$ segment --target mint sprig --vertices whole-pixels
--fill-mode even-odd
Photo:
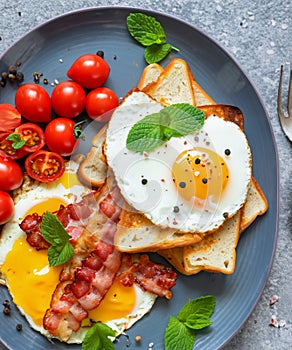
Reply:
[[[178,349],[183,350],[192,350],[193,348],[196,337],[196,331],[203,329],[207,327],[212,324],[210,318],[214,311],[216,300],[214,296],[204,296],[193,300],[187,303],[180,311],[177,316],[178,317],[171,316],[167,327],[164,336],[165,350],[174,350]]]
[[[48,258],[50,266],[57,266],[65,263],[71,259],[74,253],[74,249],[72,245],[69,240],[71,237],[66,231],[59,220],[58,220],[57,216],[47,211],[42,218],[41,229],[41,233],[43,237],[47,242],[51,244],[48,250]]]
[[[158,113],[151,114],[138,121],[130,130],[126,142],[126,147],[130,150],[136,152],[148,152],[153,150],[162,145],[172,137],[179,137],[187,135],[199,130],[204,125],[205,114],[197,108],[187,103],[179,103],[161,109]]]
[[[143,46],[147,47],[144,54],[145,59],[148,64],[159,62],[166,57],[171,50],[180,51],[177,48],[167,43],[166,35],[164,30],[161,24],[153,17],[139,12],[137,13],[132,13],[128,16],[126,21],[128,30],[131,36]]]
[[[6,139],[10,141],[12,141],[12,147],[17,150],[18,149],[22,148],[26,143],[27,142],[23,139],[22,139],[20,134],[14,133],[16,134],[10,134]]]
[[[100,322],[97,322],[88,330],[82,343],[82,350],[114,350],[114,346],[112,342],[109,338],[110,337],[115,337],[116,335],[115,331],[113,330],[105,324]]]

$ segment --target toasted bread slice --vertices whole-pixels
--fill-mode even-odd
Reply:
[[[162,73],[164,70],[162,66],[156,63],[154,63],[145,67],[139,81],[137,86],[139,90],[147,92],[148,88],[150,89],[150,84],[152,84],[156,83],[159,77]],[[201,86],[194,80],[193,75],[191,84],[192,82],[193,91],[195,99],[195,105],[198,106],[209,105],[213,105],[217,103],[207,94],[205,90],[203,90]]]
[[[156,82],[159,77],[164,70],[162,66],[157,63],[152,63],[145,67],[138,83],[137,88],[142,91],[148,88],[146,87],[153,83]]]
[[[192,83],[193,87],[194,95],[195,93],[196,106],[211,105],[215,105],[216,103],[202,88],[196,81],[196,80],[193,79]]]
[[[181,248],[177,248],[158,252],[164,257],[182,273],[188,275],[197,273],[203,270],[211,272],[220,272],[226,274],[231,274],[234,272],[236,261],[236,247],[238,242],[240,230],[240,220],[242,213],[241,209],[236,215],[226,221],[223,226],[214,233],[206,236],[198,243]]]
[[[242,232],[258,217],[256,216],[263,215],[268,209],[268,203],[266,198],[264,194],[259,185],[254,177],[252,177],[250,185],[247,196],[246,202],[243,208],[243,214],[242,214],[240,230]]]
[[[86,158],[82,161],[80,165],[77,173],[79,180],[83,183],[94,187],[98,187],[102,185],[105,181],[107,176],[108,166],[107,168],[106,160],[105,156],[103,152],[103,144],[105,139],[106,129],[106,125],[92,138],[92,146]]]
[[[155,225],[142,214],[135,211],[131,208],[127,208],[122,210],[119,223],[116,230],[114,243],[119,251],[132,253],[139,252],[154,252],[163,249],[169,249],[174,247],[178,247],[196,243],[202,240],[201,235],[194,233],[182,234],[173,229],[168,228],[164,229],[156,225]]]
[[[159,76],[157,80],[153,79],[152,83],[147,85],[143,90],[145,92],[150,96],[160,103],[164,105],[168,105],[178,103],[188,103],[194,105],[196,105],[192,82],[193,78],[192,72],[186,62],[182,59],[176,58],[171,61]],[[142,81],[146,81],[146,75]]]

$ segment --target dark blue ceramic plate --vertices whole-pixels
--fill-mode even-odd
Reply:
[[[253,172],[269,202],[269,211],[263,216],[258,218],[241,237],[237,251],[237,266],[233,275],[203,273],[193,276],[179,276],[177,285],[173,289],[173,299],[169,301],[162,299],[158,300],[151,312],[129,330],[130,349],[146,349],[149,342],[154,342],[156,350],[163,350],[163,335],[170,315],[176,315],[183,305],[191,299],[204,295],[211,294],[217,297],[216,311],[212,317],[213,325],[198,335],[193,349],[208,350],[217,349],[226,344],[245,322],[259,299],[267,280],[273,259],[277,236],[278,216],[278,165],[276,148],[268,117],[261,100],[251,83],[234,60],[217,43],[194,27],[173,17],[149,11],[147,13],[156,17],[163,24],[169,42],[180,49],[179,53],[174,55],[186,60],[194,73],[196,79],[218,103],[232,104],[241,108],[245,117],[245,129],[253,154]],[[33,80],[33,71],[43,72],[49,80],[65,80],[68,66],[81,54],[103,50],[111,67],[111,74],[106,86],[113,88],[119,96],[123,96],[136,84],[145,65],[143,55],[144,49],[131,38],[127,30],[125,21],[128,14],[138,9],[114,7],[89,9],[70,13],[56,18],[36,28],[23,37],[5,53],[1,59],[0,66],[1,71],[14,62],[21,61],[26,81]],[[0,311],[0,340],[10,349],[16,350],[25,348],[26,350],[57,349],[81,349],[81,346],[70,346],[56,342],[54,346],[45,338],[31,329],[13,306],[11,317],[6,317]],[[1,90],[0,103],[13,103],[13,87],[7,87]],[[115,345],[116,349],[126,349],[128,344],[123,335]],[[5,287],[0,287],[0,301],[10,297]],[[22,332],[15,332],[15,325],[20,322],[24,324]],[[142,335],[142,344],[136,345],[134,339],[136,335]],[[165,65],[171,57],[161,63]],[[47,89],[51,91],[52,87],[48,84]]]

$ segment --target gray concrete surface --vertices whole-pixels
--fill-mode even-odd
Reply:
[[[126,5],[152,9],[171,14],[194,25],[213,38],[224,47],[239,64],[254,84],[262,98],[269,114],[274,132],[278,148],[280,167],[280,208],[279,235],[276,253],[271,273],[263,294],[254,310],[240,332],[226,345],[226,350],[274,349],[283,350],[290,349],[292,342],[291,328],[292,318],[292,283],[291,272],[292,254],[291,243],[292,225],[291,221],[292,193],[291,167],[292,161],[291,143],[283,135],[277,116],[276,105],[277,89],[280,65],[283,64],[287,72],[291,63],[292,46],[291,18],[292,8],[291,1],[287,0],[221,0],[184,0],[174,1],[160,0],[126,1],[110,0],[106,1],[96,0],[41,0],[12,0],[8,1],[0,0],[0,54],[27,31],[53,17],[71,10],[86,7],[116,5]],[[286,326],[282,328],[274,328],[269,325],[272,314],[286,321]],[[273,307],[269,307],[269,298],[275,294],[279,296],[279,300]]]

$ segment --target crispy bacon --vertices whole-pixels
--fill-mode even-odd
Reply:
[[[66,264],[60,276],[60,282],[53,294],[50,307],[46,312],[43,321],[44,328],[48,330],[53,336],[57,336],[64,341],[68,340],[72,332],[79,329],[83,319],[87,318],[88,312],[98,306],[111,286],[121,264],[122,254],[113,248],[113,239],[120,210],[116,203],[120,194],[117,187],[111,187],[111,193],[106,185],[96,198],[94,214],[88,222],[81,236],[78,238],[74,247],[74,255],[70,262]]]
[[[165,297],[168,299],[172,299],[172,293],[170,289],[176,284],[177,274],[171,267],[165,266],[161,264],[154,263],[150,260],[148,255],[142,254],[137,262],[132,262],[132,258],[128,255],[124,254],[123,265],[128,267],[118,275],[118,277],[121,283],[126,286],[130,286],[135,282],[139,284],[142,289],[146,290],[155,294],[161,297]]]
[[[61,205],[58,211],[54,212],[68,233],[72,236],[71,242],[73,245],[83,231],[84,228],[87,224],[91,215],[94,213],[96,206],[96,198],[95,200],[96,193],[92,192],[84,196],[81,201],[67,206]],[[20,224],[21,229],[26,232],[27,236],[27,242],[32,246],[38,249],[48,249],[50,245],[42,236],[40,228],[43,216],[36,213],[32,213],[34,214],[26,216]]]

